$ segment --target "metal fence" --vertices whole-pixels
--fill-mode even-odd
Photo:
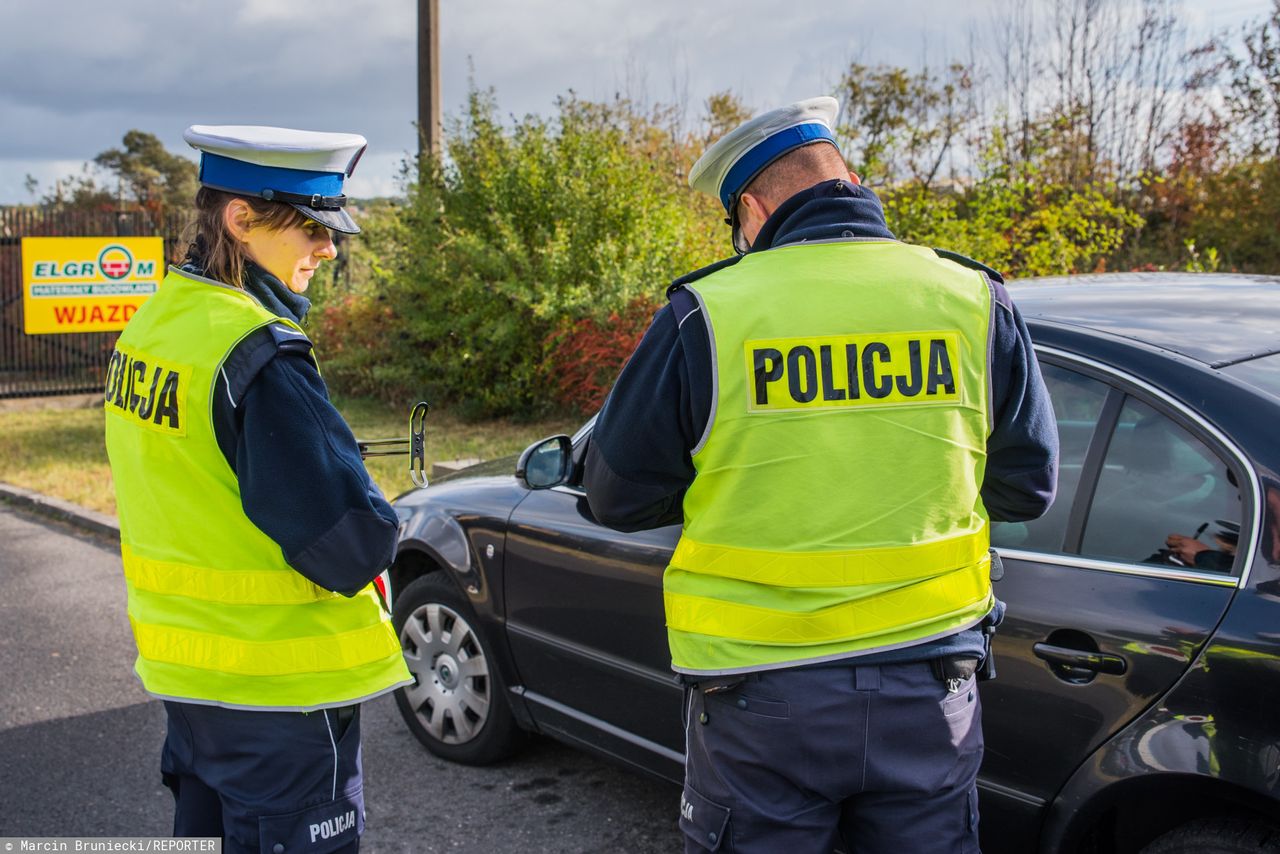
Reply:
[[[84,333],[32,335],[24,334],[21,238],[25,236],[163,236],[166,259],[175,260],[185,248],[179,238],[189,216],[186,212],[161,218],[144,211],[59,211],[18,207],[0,209],[0,398],[80,393],[101,390],[105,366],[119,333]]]

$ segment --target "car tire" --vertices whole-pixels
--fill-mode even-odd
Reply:
[[[1164,834],[1142,849],[1141,854],[1280,854],[1280,829],[1266,822],[1241,819],[1212,819],[1194,821],[1178,827]]]
[[[411,732],[433,754],[462,764],[485,765],[502,759],[513,753],[522,735],[512,716],[497,664],[470,605],[443,573],[437,572],[415,579],[396,597],[393,622],[415,683],[396,690],[396,703]]]

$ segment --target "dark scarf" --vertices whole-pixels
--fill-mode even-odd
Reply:
[[[246,260],[243,288],[268,310],[280,317],[302,324],[311,304],[305,296],[290,291],[281,280],[252,261]]]
[[[290,320],[301,325],[310,308],[310,301],[303,295],[294,293],[278,278],[251,260],[246,259],[242,287],[265,308],[277,316]],[[197,237],[195,243],[190,247],[187,258],[180,267],[183,271],[205,277],[201,238]]]

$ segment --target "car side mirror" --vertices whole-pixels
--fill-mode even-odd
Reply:
[[[525,487],[532,489],[545,489],[567,483],[572,471],[572,442],[568,435],[557,435],[539,441],[530,446],[520,455],[515,475]]]

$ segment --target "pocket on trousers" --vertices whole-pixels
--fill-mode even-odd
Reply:
[[[325,710],[324,714],[332,715],[336,726],[334,733],[337,745],[341,746],[352,739],[358,741],[360,734],[360,706],[356,705],[342,709]],[[346,709],[350,709],[349,713]]]
[[[976,677],[970,677],[961,684],[960,690],[954,693],[949,693],[943,700],[943,711],[945,716],[949,718],[970,712],[975,705],[977,700],[976,689]]]
[[[961,686],[957,693],[948,693],[941,703],[942,711],[950,731],[951,744],[960,754],[982,748],[981,719],[976,713],[979,707],[978,686],[976,677],[969,677]]]
[[[962,849],[963,854],[979,854],[978,833],[979,823],[978,792],[975,786],[969,791],[966,802],[966,820],[965,829],[966,837],[965,844]]]
[[[706,695],[706,707],[709,715],[718,711],[722,714],[727,713],[747,723],[769,724],[790,721],[790,707],[787,701],[766,698],[744,693],[741,689],[731,692],[717,693]]]
[[[310,854],[325,854],[351,844],[363,833],[364,823],[362,789],[328,803],[285,814],[259,817],[259,841],[261,854],[296,854],[301,851]]]
[[[688,839],[705,849],[712,852],[718,851],[725,837],[730,817],[730,809],[720,805],[704,797],[686,783],[681,797],[679,826]]]

